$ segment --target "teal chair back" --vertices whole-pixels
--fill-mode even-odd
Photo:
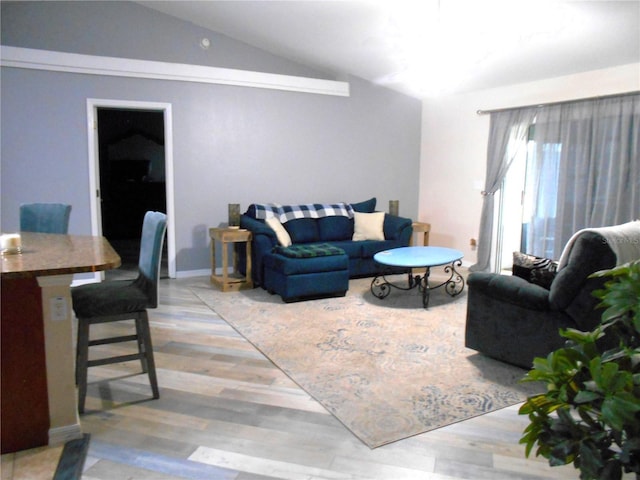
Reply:
[[[20,230],[26,232],[52,233],[61,234],[67,234],[71,207],[70,205],[55,203],[34,203],[32,204],[24,204],[20,205]]]
[[[141,239],[138,268],[139,272],[138,277],[135,283],[144,290],[148,297],[148,308],[157,308],[159,281],[160,265],[164,240],[166,229],[167,218],[165,214],[160,212],[147,211],[144,218]]]

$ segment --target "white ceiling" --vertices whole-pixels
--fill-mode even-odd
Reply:
[[[288,1],[174,1],[139,1],[145,6],[224,34],[235,39],[337,76],[354,75],[419,97],[447,92],[462,92],[536,80],[631,63],[640,62],[640,0],[613,1],[609,0],[420,0],[318,1],[310,0]]]

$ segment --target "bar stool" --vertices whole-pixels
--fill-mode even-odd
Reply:
[[[142,372],[148,374],[154,400],[159,398],[159,394],[148,318],[147,309],[157,307],[161,253],[166,229],[166,215],[159,212],[146,212],[143,223],[138,270],[138,277],[134,280],[109,281],[84,285],[72,288],[72,299],[74,311],[78,320],[78,331],[76,361],[76,382],[79,390],[78,403],[79,412],[84,413],[87,388],[87,375],[88,367],[138,360],[141,362]],[[89,325],[120,321],[134,319],[136,334],[132,335],[120,336],[90,340]],[[137,353],[89,360],[89,347],[131,341],[137,342]]]

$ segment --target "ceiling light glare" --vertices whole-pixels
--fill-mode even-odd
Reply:
[[[535,43],[546,42],[550,43],[560,35],[567,34],[576,24],[575,15],[564,2],[536,0],[489,0],[480,2],[473,0],[442,0],[438,1],[395,1],[389,11],[389,21],[386,37],[389,51],[402,68],[385,79],[389,82],[401,82],[414,85],[414,89],[428,95],[444,94],[463,82],[474,69],[485,67],[491,59]]]

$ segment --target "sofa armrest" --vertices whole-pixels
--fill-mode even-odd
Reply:
[[[386,240],[395,240],[404,245],[408,245],[413,231],[412,224],[412,220],[407,218],[391,215],[385,213],[384,223],[383,225],[384,235]]]
[[[485,295],[505,303],[516,305],[528,309],[542,311],[547,311],[551,309],[549,298],[549,291],[542,287],[528,282],[520,277],[494,273],[474,272],[469,275],[467,280],[468,288],[476,290]]]
[[[277,238],[274,231],[265,223],[261,221],[255,219],[245,214],[242,214],[240,220],[240,227],[248,230],[252,232],[254,238],[260,235],[265,235],[273,240],[275,246],[277,243]]]
[[[275,232],[263,222],[255,219],[243,213],[240,219],[240,227],[248,230],[252,232],[252,277],[255,285],[261,285],[263,281],[262,275],[263,271],[263,260],[265,255],[269,254],[278,243]],[[246,267],[244,264],[244,254],[239,255],[239,269],[242,274],[246,273]],[[240,248],[245,247],[241,243]]]

